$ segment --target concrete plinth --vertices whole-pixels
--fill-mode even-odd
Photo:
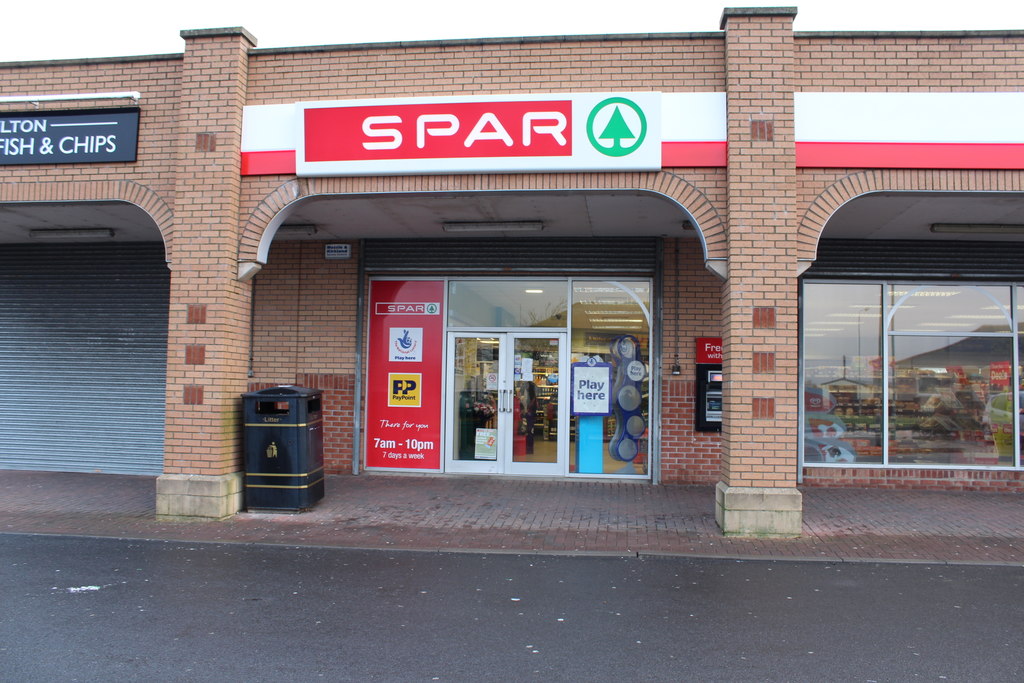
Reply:
[[[797,537],[801,535],[802,523],[802,494],[795,488],[735,487],[719,482],[716,488],[716,520],[723,533],[730,536],[773,537]]]
[[[237,472],[221,476],[201,475],[167,474],[158,477],[156,483],[156,511],[158,519],[179,520],[183,519],[206,520],[224,519],[233,515],[243,508],[243,473]]]

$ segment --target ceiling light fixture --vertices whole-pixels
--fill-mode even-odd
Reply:
[[[30,229],[29,235],[32,240],[53,241],[96,241],[114,239],[115,231],[110,228],[60,228],[54,229],[44,228]]]
[[[542,221],[497,221],[493,222],[443,222],[442,229],[446,232],[536,232],[543,230],[544,225]]]
[[[933,233],[970,234],[1024,234],[1024,224],[994,224],[972,223],[956,224],[958,223],[936,223],[931,225],[930,230]]]

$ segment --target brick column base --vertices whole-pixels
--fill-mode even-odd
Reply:
[[[748,487],[731,486],[719,481],[716,487],[716,521],[726,536],[773,537],[800,537],[802,528],[802,493],[795,488]]]
[[[165,474],[157,477],[156,486],[156,514],[158,519],[171,520],[193,519],[198,520],[215,520],[230,517],[243,508],[243,475],[240,471],[220,476],[180,474]]]

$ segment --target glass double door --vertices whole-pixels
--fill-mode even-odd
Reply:
[[[445,471],[453,472],[556,476],[565,474],[568,437],[567,404],[562,395],[562,388],[567,380],[565,333],[508,332],[484,333],[449,333],[448,345],[447,412],[446,424],[448,451]]]

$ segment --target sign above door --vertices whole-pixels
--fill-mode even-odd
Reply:
[[[242,175],[290,173],[307,176],[521,172],[624,171],[660,170],[663,166],[724,166],[726,161],[725,94],[721,93],[599,92],[344,100],[246,107],[243,122]]]

